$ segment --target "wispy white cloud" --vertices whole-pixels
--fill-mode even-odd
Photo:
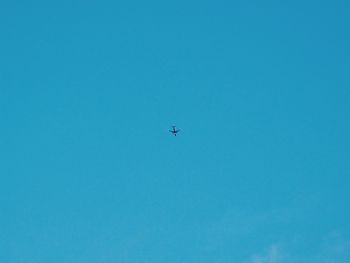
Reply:
[[[273,245],[269,247],[268,250],[263,253],[259,254],[254,254],[248,261],[248,263],[281,263],[282,257],[279,247],[277,245]]]
[[[185,262],[187,263],[196,261],[209,262],[215,261],[220,263],[230,261],[244,263],[308,263],[312,262],[327,263],[348,263],[350,259],[350,237],[346,229],[340,229],[337,231],[324,230],[316,231],[311,227],[310,232],[307,226],[311,226],[311,223],[304,220],[305,215],[293,209],[282,208],[264,211],[242,210],[231,210],[217,217],[215,221],[205,224],[199,226],[195,233],[194,245],[192,250]],[[308,214],[312,219],[312,214]]]
[[[266,249],[260,252],[254,253],[246,260],[241,263],[290,263],[294,262],[307,263],[311,262],[330,263],[345,263],[349,262],[350,256],[350,240],[345,238],[341,233],[336,232],[332,232],[324,237],[324,239],[319,241],[322,243],[318,245],[318,249],[308,252],[306,247],[302,254],[297,253],[296,250],[286,244],[282,246],[274,244],[270,246]],[[283,250],[280,248],[283,247]]]

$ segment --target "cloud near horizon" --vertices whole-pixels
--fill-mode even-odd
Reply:
[[[265,253],[261,254],[254,254],[248,262],[251,263],[278,263],[282,262],[281,259],[281,254],[280,250],[277,245],[271,245],[267,251]]]

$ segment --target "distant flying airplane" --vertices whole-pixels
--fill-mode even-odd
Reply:
[[[176,126],[172,126],[172,130],[169,130],[169,132],[171,132],[175,137],[177,134],[180,130],[175,128],[177,127]]]

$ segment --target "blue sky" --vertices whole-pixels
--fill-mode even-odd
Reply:
[[[348,1],[193,1],[63,1],[57,3],[45,1],[3,1],[0,5],[0,161],[0,261],[11,263],[65,262],[70,263],[150,262],[189,263],[193,262],[284,263],[299,262],[344,263],[350,261],[349,160],[350,109],[349,70],[350,22]],[[175,138],[168,131],[171,125],[177,125],[183,131]]]

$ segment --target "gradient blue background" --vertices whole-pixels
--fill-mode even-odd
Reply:
[[[350,262],[350,186],[349,58],[350,34],[349,1],[187,1],[63,1],[1,1],[0,9],[0,262],[13,263],[111,263],[161,263],[224,262],[253,263],[305,262],[338,263]],[[183,131],[175,138],[167,131],[174,123]]]

